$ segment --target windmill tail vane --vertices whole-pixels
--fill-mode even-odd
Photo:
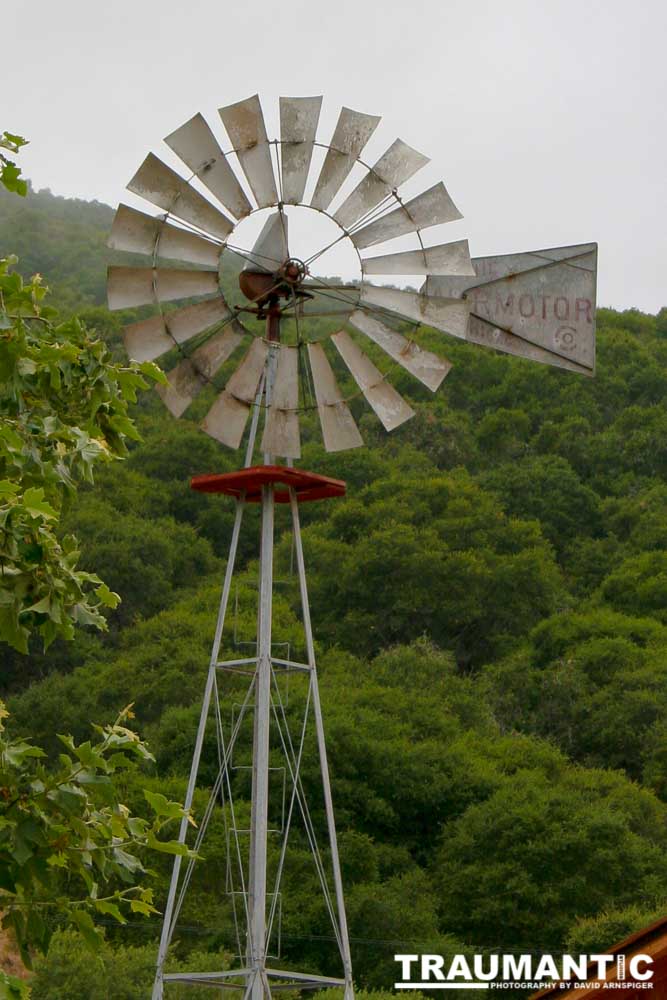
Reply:
[[[345,483],[291,467],[301,455],[300,415],[316,408],[325,449],[334,453],[364,444],[349,402],[362,396],[386,431],[395,430],[415,414],[390,379],[400,369],[435,393],[452,368],[446,358],[417,344],[416,333],[422,326],[465,341],[580,374],[594,374],[597,244],[591,243],[472,258],[466,238],[442,242],[441,228],[462,218],[443,182],[406,196],[400,192],[430,160],[398,138],[370,166],[363,157],[381,118],[342,107],[329,141],[318,139],[322,97],[279,98],[280,137],[270,139],[258,95],[220,108],[216,132],[200,113],[166,136],[165,143],[181,165],[181,173],[150,152],[128,184],[128,191],[160,211],[155,215],[121,203],[108,240],[112,249],[146,257],[146,264],[109,266],[107,303],[116,310],[153,306],[153,313],[124,328],[127,354],[138,362],[177,356],[158,392],[172,415],[181,417],[205,388],[213,392],[201,429],[233,450],[246,441],[245,468],[236,473],[195,477],[192,488],[234,497],[236,516],[185,803],[192,807],[207,727],[215,728],[219,769],[194,847],[200,846],[217,806],[227,824],[228,856],[223,888],[235,928],[238,968],[208,972],[170,973],[169,954],[196,862],[176,856],[165,911],[152,1000],[168,996],[169,983],[203,984],[242,991],[244,1000],[260,1000],[278,990],[339,986],[353,1000],[352,969],[299,520],[299,503],[345,494]],[[341,968],[337,978],[279,968],[286,848],[298,818],[311,852]],[[253,656],[222,656],[223,635],[244,510],[250,502],[261,504],[257,622]],[[276,656],[272,631],[274,511],[280,503],[289,507],[298,569],[304,657]],[[304,793],[299,771],[309,732],[319,763],[325,822],[318,830]],[[328,223],[332,236],[311,253],[290,236],[290,219],[305,208]],[[358,265],[356,282],[325,278],[327,255],[345,245]],[[239,770],[252,775],[250,829],[242,830],[235,812]],[[285,711],[283,685],[289,676],[302,684],[303,714],[297,731]],[[230,699],[218,686],[222,676],[247,687],[230,725],[223,724],[221,707]],[[223,294],[222,271],[230,260],[238,268],[238,303]],[[263,224],[251,247],[242,246],[244,222],[258,212]],[[276,820],[275,775],[283,775],[282,811]],[[239,763],[244,727],[252,746],[252,758]],[[323,316],[332,320],[326,333],[310,320]],[[420,290],[390,284],[415,278]],[[256,440],[263,457],[262,465],[252,465]],[[178,837],[185,844],[189,828],[184,820]],[[222,368],[232,373],[220,385]]]

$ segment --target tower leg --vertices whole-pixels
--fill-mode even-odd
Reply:
[[[232,581],[245,502],[243,497],[237,501],[235,518],[219,608],[214,639],[191,767],[184,804],[186,812],[191,809],[213,688],[223,629]],[[163,968],[173,929],[174,908],[180,873],[182,856],[177,854],[174,858],[170,885],[164,915],[152,996],[152,1000],[163,1000]],[[186,841],[188,822],[187,816],[182,818],[179,830],[178,841],[183,845]]]
[[[248,955],[250,968],[254,971],[250,995],[253,1000],[263,1000],[267,947],[266,934],[267,847],[268,829],[269,767],[269,739],[271,708],[271,670],[274,510],[273,486],[262,487],[260,570],[259,588],[257,664],[255,678],[255,694],[249,878],[249,924]]]
[[[318,683],[312,627],[308,597],[306,576],[300,527],[298,504],[294,491],[290,489],[290,502],[299,581],[301,604],[308,662],[311,670],[311,681],[312,699],[323,788],[339,927],[342,959],[345,979],[345,1000],[354,1000],[350,949],[334,814]]]

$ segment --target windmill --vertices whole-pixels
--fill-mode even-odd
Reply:
[[[205,432],[234,450],[245,440],[245,466],[239,472],[196,476],[192,488],[235,497],[236,514],[185,802],[191,808],[208,724],[216,728],[218,773],[193,846],[200,848],[217,802],[228,825],[229,861],[225,888],[242,917],[237,922],[238,968],[211,972],[168,973],[164,966],[196,860],[175,858],[160,942],[152,1000],[161,1000],[169,983],[206,984],[259,1000],[281,990],[341,986],[352,1000],[352,970],[299,520],[300,503],[345,494],[344,482],[293,467],[300,454],[300,415],[316,410],[326,451],[353,449],[363,443],[350,403],[362,396],[388,432],[413,417],[413,410],[390,381],[397,366],[435,392],[452,367],[444,358],[418,345],[413,333],[421,324],[447,335],[588,376],[594,372],[597,246],[593,243],[471,259],[466,239],[432,244],[424,233],[461,218],[443,182],[405,198],[398,192],[429,160],[399,138],[370,166],[361,156],[381,119],[343,107],[329,143],[317,140],[322,97],[280,98],[280,139],[269,139],[259,98],[254,96],[219,110],[230,147],[224,151],[206,119],[198,113],[164,140],[185,167],[180,173],[151,152],[142,163],[127,189],[162,211],[157,216],[120,204],[108,245],[149,259],[146,266],[111,266],[107,282],[110,309],[155,306],[153,314],[125,328],[128,355],[141,362],[176,355],[159,395],[173,415],[179,418],[204,390],[211,402],[201,425]],[[342,966],[341,977],[283,970],[269,957],[281,908],[281,882],[293,819],[299,814],[311,848]],[[256,640],[252,656],[220,657],[244,510],[251,503],[261,504],[261,526]],[[281,502],[290,506],[306,654],[304,662],[276,654],[272,634],[274,511]],[[300,775],[307,720],[313,716],[328,841],[328,857],[322,855]],[[243,724],[252,726],[251,815],[244,849],[234,809],[234,755]],[[320,248],[305,254],[290,238],[290,223],[297,207],[327,219],[333,235]],[[299,739],[292,737],[281,698],[280,679],[292,673],[303,678],[307,691]],[[319,276],[325,254],[345,241],[357,257],[358,280],[350,282]],[[283,754],[284,800],[272,866],[268,860],[276,745]],[[244,698],[227,729],[221,719],[218,680],[223,676],[247,679]],[[224,268],[230,259],[238,267],[239,304],[222,294]],[[236,234],[255,214],[264,223],[249,249]],[[388,285],[397,276],[425,279],[420,290]],[[261,423],[260,464],[252,464]],[[183,819],[178,838],[185,844],[189,825]],[[325,334],[314,320],[329,317]],[[219,372],[232,370],[221,385]]]

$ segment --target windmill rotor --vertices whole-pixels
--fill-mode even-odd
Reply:
[[[584,374],[594,371],[596,244],[590,244],[472,259],[466,239],[430,244],[425,231],[463,218],[442,181],[405,200],[399,192],[430,160],[398,138],[370,165],[361,157],[381,118],[342,108],[329,143],[317,139],[322,97],[279,98],[280,137],[270,140],[258,95],[218,110],[231,147],[225,152],[209,123],[198,113],[164,139],[189,173],[187,178],[150,152],[129,183],[127,189],[163,213],[155,216],[121,203],[108,241],[111,248],[149,257],[148,266],[111,266],[108,278],[108,299],[111,310],[156,305],[158,314],[127,326],[124,340],[129,355],[139,361],[156,360],[176,348],[181,356],[159,393],[174,416],[183,415],[201,389],[216,382],[219,371],[243,342],[247,350],[201,424],[204,430],[229,447],[239,447],[271,351],[286,357],[273,363],[273,398],[263,397],[267,424],[282,426],[279,456],[299,458],[299,413],[316,407],[326,450],[343,450],[363,443],[331,363],[346,374],[388,431],[398,427],[414,413],[369,355],[381,350],[392,367],[399,366],[435,392],[452,367],[447,360],[415,343],[414,333],[422,324],[453,337]],[[298,205],[328,218],[338,234],[308,257],[289,241],[289,213]],[[325,253],[345,240],[358,260],[359,280],[353,283],[321,278],[314,272]],[[240,304],[231,305],[223,294],[219,272],[225,251],[244,262],[239,275]],[[237,245],[237,227],[256,213],[269,211],[260,233],[250,249]],[[308,318],[327,315],[340,319],[340,327],[323,338],[309,330]],[[297,322],[297,351],[281,337],[281,319]],[[389,284],[397,277],[422,276],[419,291]],[[250,318],[267,322],[260,332],[247,323]],[[317,149],[322,161],[318,172],[313,169]],[[413,249],[404,249],[405,237],[413,240]]]

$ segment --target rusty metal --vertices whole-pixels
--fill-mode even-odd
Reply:
[[[299,381],[298,375],[299,351],[296,347],[282,345],[279,350],[276,374],[273,392],[267,412],[264,432],[261,445],[262,450],[273,455],[294,459],[299,459],[301,452],[298,413]]]
[[[134,307],[151,303],[220,293],[217,272],[210,271],[110,266],[108,270],[107,292],[109,309],[114,310]]]
[[[239,447],[247,421],[264,369],[268,353],[268,346],[263,340],[255,339],[238,367],[229,380],[225,389],[215,401],[201,424],[203,430],[220,442],[234,449]]]
[[[395,361],[427,387],[435,392],[451,369],[451,364],[442,358],[421,348],[364,311],[356,310],[348,319],[349,324],[367,336],[380,347]]]
[[[175,417],[180,417],[195,397],[211,380],[241,342],[242,334],[235,330],[229,328],[213,336],[204,344],[193,352],[192,356],[184,359],[171,371],[167,373],[167,386],[158,386],[157,391],[165,405]]]
[[[239,161],[259,208],[276,205],[279,199],[276,187],[271,156],[262,109],[258,94],[247,99],[219,109],[219,113]]]
[[[308,346],[308,354],[322,433],[325,448],[329,453],[361,446],[363,441],[349,408],[343,398],[328,360],[321,344],[311,342]]]
[[[252,211],[252,207],[219,145],[212,131],[202,115],[198,113],[182,126],[166,137],[164,141],[214,195],[220,203],[238,219],[245,217]]]
[[[352,339],[346,331],[342,330],[332,335],[332,340],[351,374],[386,431],[390,432],[413,416],[414,411],[394,388],[383,377],[377,368]]]
[[[425,288],[428,297],[434,294],[459,295],[469,308],[471,317],[466,339],[535,360],[590,374],[595,368],[595,329],[597,244],[584,244],[576,246],[560,247],[524,253],[473,259],[476,277],[428,277]]]
[[[212,327],[230,319],[232,315],[223,299],[218,297],[176,310],[166,315],[159,315],[127,326],[124,331],[124,343],[128,356],[140,362],[154,360],[177,345]]]
[[[463,218],[446,190],[444,183],[440,182],[394,210],[352,233],[350,237],[356,248],[362,249],[403,235]]]
[[[127,186],[128,190],[155,205],[215,237],[224,240],[234,228],[230,219],[212,205],[183,178],[150,152]]]
[[[322,211],[326,210],[355,164],[356,160],[380,122],[380,117],[360,113],[344,107],[341,111],[331,142],[319,175],[311,202],[312,207]]]
[[[474,276],[476,272],[471,261],[467,238],[458,241],[431,247],[374,257],[362,258],[362,270],[364,274],[383,275],[395,274],[404,275],[453,275]]]
[[[287,204],[297,204],[302,201],[308,177],[320,114],[322,102],[322,96],[302,98],[280,98],[280,113],[282,200]]]
[[[413,149],[398,138],[372,167],[334,214],[334,219],[342,226],[347,229],[372,210],[395,189],[405,182],[429,162],[429,158]]]
[[[218,266],[221,249],[220,245],[194,233],[167,223],[163,218],[150,216],[131,207],[121,204],[117,210],[107,245],[112,249],[142,254],[153,257],[154,254],[164,259],[174,260],[214,267]]]
[[[465,340],[468,323],[468,304],[460,299],[439,297],[398,289],[377,287],[367,284],[362,287],[359,305],[372,307],[404,317],[437,329]]]

